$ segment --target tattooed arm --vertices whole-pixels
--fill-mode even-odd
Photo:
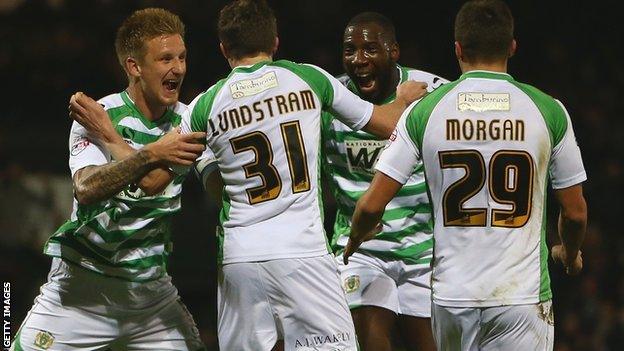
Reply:
[[[205,137],[205,133],[179,134],[177,128],[155,142],[147,145],[142,149],[119,161],[98,166],[89,166],[81,169],[76,172],[73,179],[74,190],[77,201],[81,204],[88,205],[111,197],[123,189],[127,185],[135,182],[149,172],[157,167],[172,165],[179,165],[190,166],[206,147],[196,142]]]
[[[70,112],[70,117],[82,125],[88,131],[90,136],[100,141],[115,160],[122,160],[136,153],[136,151],[122,139],[120,135],[116,132],[106,112],[97,102],[83,93],[79,92],[71,96],[69,108]],[[148,195],[154,195],[164,190],[174,178],[174,174],[169,171],[167,167],[160,166],[158,167],[153,167],[147,172],[133,181]]]

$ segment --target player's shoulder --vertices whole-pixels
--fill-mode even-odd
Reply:
[[[345,73],[344,73],[337,76],[336,77],[337,80],[346,87],[347,87],[349,83],[351,80],[349,76]]]
[[[114,93],[101,98],[97,101],[106,111],[117,108],[122,107],[126,105],[126,103],[122,97],[122,93]]]
[[[437,88],[444,84],[450,83],[450,81],[436,74],[421,70],[408,67],[401,67],[401,70],[405,72],[407,76],[407,80],[418,81],[424,82],[428,84],[428,90],[432,91]]]
[[[552,116],[553,118],[565,119],[566,112],[563,104],[559,100],[531,84],[519,82],[514,80],[513,84],[532,100],[547,118]]]
[[[177,101],[172,107],[173,112],[178,115],[183,115],[186,110],[188,109],[188,105],[185,104],[179,101],[178,102]]]

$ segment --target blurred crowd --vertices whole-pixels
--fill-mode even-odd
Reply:
[[[67,166],[67,141],[70,121],[67,117],[67,100],[78,89],[98,98],[120,90],[126,85],[125,77],[117,62],[113,47],[115,28],[136,8],[160,6],[178,13],[187,26],[188,72],[181,101],[186,102],[228,73],[228,67],[218,50],[215,19],[225,1],[182,0],[178,1],[66,0],[0,0],[0,79],[3,83],[0,141],[0,269],[2,280],[11,282],[13,290],[12,317],[14,334],[45,278],[50,260],[41,253],[45,240],[69,216],[72,199],[71,181]],[[624,194],[624,120],[617,111],[624,111],[624,45],[621,40],[622,28],[610,2],[572,3],[565,1],[509,1],[515,17],[519,52],[510,62],[509,72],[518,80],[537,86],[566,105],[574,123],[589,179],[584,187],[589,209],[589,226],[583,250],[584,272],[578,277],[566,277],[561,267],[551,265],[556,321],[556,351],[624,349],[624,240],[619,221],[624,209],[620,199]],[[280,34],[280,48],[276,57],[317,64],[334,74],[341,74],[341,39],[344,26],[351,16],[365,10],[375,10],[383,13],[395,21],[403,65],[431,71],[453,81],[459,74],[453,51],[453,18],[462,1],[431,2],[302,0],[298,1],[268,1],[275,8]],[[182,296],[195,318],[209,349],[216,349],[216,268],[214,226],[217,218],[215,206],[203,196],[197,180],[189,177],[183,195],[183,211],[175,221],[174,238],[175,250],[171,258],[170,271]],[[550,205],[549,245],[557,242],[555,207]],[[332,220],[333,204],[327,202],[327,224]]]

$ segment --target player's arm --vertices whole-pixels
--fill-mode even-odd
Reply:
[[[348,264],[348,258],[355,252],[362,242],[372,239],[377,233],[381,232],[381,220],[386,206],[391,201],[402,186],[402,184],[390,177],[378,171],[377,171],[369,187],[363,196],[358,200],[352,220],[350,236],[343,255],[345,264]]]
[[[382,153],[376,165],[376,173],[370,186],[361,198],[357,202],[352,221],[350,237],[343,255],[344,263],[348,264],[348,259],[358,248],[362,242],[373,238],[381,229],[380,223],[386,206],[391,201],[402,186],[406,183],[416,167],[420,162],[420,153],[407,131],[406,123],[411,116],[409,110],[403,114],[390,138],[387,146]]]
[[[578,274],[582,268],[582,258],[580,249],[584,239],[587,221],[587,208],[583,193],[581,183],[567,188],[555,190],[555,196],[560,206],[560,210],[558,226],[559,234],[562,244],[553,246],[552,251],[553,259],[562,263],[566,268],[566,272],[571,275]]]
[[[124,159],[132,155],[136,152],[131,146],[127,144],[115,130],[106,112],[97,102],[82,92],[79,92],[71,96],[69,108],[71,118],[84,126],[92,137],[100,141],[112,156],[117,160]],[[164,190],[173,179],[175,175],[165,167],[159,166],[151,170],[138,179],[137,185],[148,195],[154,195]]]
[[[398,120],[405,109],[413,102],[423,97],[427,92],[427,83],[412,81],[407,81],[398,86],[395,100],[391,103],[383,105],[374,105],[372,116],[369,121],[362,129],[367,132],[373,134],[382,138],[387,139],[395,128]]]
[[[552,151],[549,169],[551,183],[560,206],[560,211],[558,227],[562,244],[553,246],[551,252],[553,259],[562,263],[566,268],[566,272],[571,275],[579,273],[582,268],[582,260],[580,248],[584,239],[587,220],[587,207],[582,191],[582,184],[587,178],[583,165],[580,149],[576,141],[571,120],[562,103],[553,100],[552,110],[554,123],[549,125],[555,146]]]
[[[75,196],[80,204],[88,205],[111,197],[120,191],[126,186],[135,182],[157,167],[172,165],[191,166],[197,157],[206,147],[197,143],[198,139],[205,138],[205,133],[193,133],[183,135],[174,130],[155,142],[149,144],[127,157],[116,162],[107,163],[102,165],[93,165],[79,169],[73,176],[73,181]]]

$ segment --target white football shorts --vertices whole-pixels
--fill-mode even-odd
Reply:
[[[284,340],[284,350],[311,351],[357,351],[357,345],[353,322],[340,283],[336,264],[331,254],[317,257],[280,259],[258,262],[247,262],[226,264],[220,267],[218,287],[218,329],[220,350],[270,351],[278,339]]]
[[[431,270],[429,264],[410,265],[400,260],[388,260],[359,252],[355,252],[349,259],[348,265],[344,266],[342,254],[336,257],[339,266],[342,284],[345,291],[348,303],[351,309],[363,306],[378,306],[392,311],[397,314],[425,318],[431,318],[431,290],[430,286]]]
[[[439,350],[456,351],[492,351],[496,350],[515,351],[552,351],[554,343],[554,320],[551,300],[536,304],[514,305],[491,307],[460,308],[440,306],[432,302],[432,323],[435,342]]]
[[[114,351],[129,350],[203,350],[204,348],[192,317],[180,300],[177,290],[172,284],[169,275],[150,282],[130,282],[103,276],[54,257],[48,280],[41,288],[41,292],[22,324],[10,350],[38,350],[110,350]]]

